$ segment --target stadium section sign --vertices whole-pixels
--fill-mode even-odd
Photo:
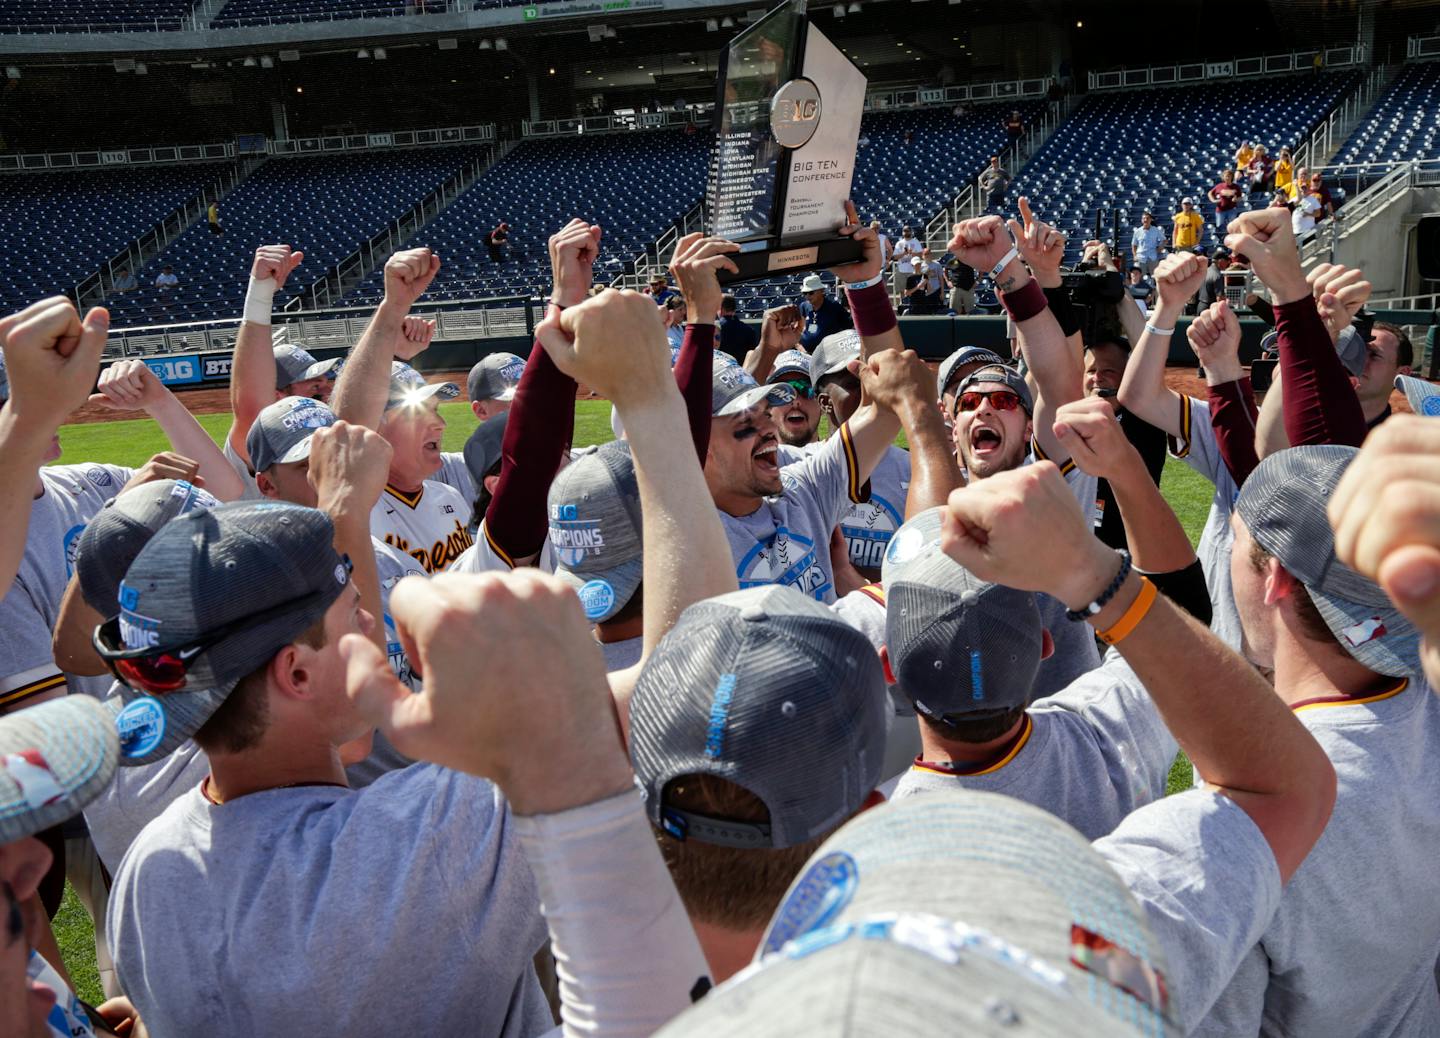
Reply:
[[[611,14],[647,10],[659,10],[665,7],[664,0],[575,0],[571,2],[527,5],[521,9],[522,21],[530,21],[551,18],[570,18],[586,15]]]

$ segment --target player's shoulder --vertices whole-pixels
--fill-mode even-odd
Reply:
[[[134,473],[132,469],[103,463],[88,462],[75,464],[47,466],[40,469],[41,481],[46,485],[69,491],[77,496],[83,493],[95,493],[110,497],[118,494]]]

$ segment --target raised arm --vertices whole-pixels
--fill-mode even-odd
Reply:
[[[1160,262],[1155,275],[1158,294],[1158,302],[1127,363],[1118,397],[1124,409],[1177,439],[1183,434],[1182,411],[1184,404],[1179,394],[1165,385],[1165,370],[1174,329],[1186,305],[1204,281],[1208,264],[1204,258],[1188,252],[1171,253]]]
[[[237,456],[248,463],[245,441],[251,426],[261,410],[276,399],[276,375],[272,339],[272,299],[303,259],[303,252],[292,250],[288,244],[261,245],[256,249],[249,278],[242,319],[237,335],[230,373],[230,398],[232,423],[227,435],[230,446]]]
[[[832,268],[831,271],[845,288],[854,327],[861,340],[861,358],[867,358],[885,349],[904,350],[903,340],[882,271],[884,259],[876,231],[860,223],[853,202],[845,202],[846,222],[839,230],[839,234],[851,237],[862,246],[862,257],[857,261]]]
[[[1256,669],[1159,594],[1132,569],[1112,598],[1088,619],[1103,639],[1115,646],[1146,687],[1175,739],[1210,784],[1245,810],[1271,847],[1282,881],[1292,876],[1325,828],[1335,797],[1335,773],[1323,751]],[[980,578],[1012,587],[1049,593],[1074,610],[1084,610],[1114,582],[1121,567],[1117,555],[1092,536],[1071,491],[1053,465],[1043,462],[982,480],[952,495],[943,520],[943,550]]]
[[[1188,341],[1204,368],[1211,423],[1222,459],[1237,486],[1242,485],[1259,462],[1255,449],[1258,411],[1250,381],[1239,361],[1238,352],[1240,337],[1239,325],[1227,300],[1221,299],[1197,316],[1188,329]]]
[[[680,350],[674,366],[674,376],[684,401],[688,424],[697,455],[702,464],[708,448],[711,425],[711,400],[717,315],[724,294],[718,279],[718,271],[722,269],[738,272],[734,262],[726,257],[739,249],[738,245],[719,239],[707,238],[698,232],[681,238],[677,243],[669,269],[679,286],[687,305],[687,320]],[[797,342],[800,334],[797,310],[794,336]]]
[[[757,345],[747,352],[742,366],[759,382],[763,383],[771,374],[775,360],[786,350],[798,348],[805,324],[798,307],[791,304],[767,309],[763,316]]]
[[[858,372],[863,392],[870,399],[887,399],[905,431],[909,447],[911,480],[906,498],[906,519],[944,503],[952,491],[963,484],[949,432],[938,409],[930,402],[938,396],[934,374],[909,350],[899,355],[901,365],[887,364],[877,357],[861,363]],[[885,385],[887,381],[895,383],[895,388]]]

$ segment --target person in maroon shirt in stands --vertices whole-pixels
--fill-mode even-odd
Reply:
[[[1207,198],[1216,205],[1215,223],[1217,238],[1223,238],[1232,217],[1239,214],[1235,211],[1245,195],[1241,187],[1235,183],[1235,171],[1227,168],[1222,174],[1222,180],[1209,190]]]
[[[1322,222],[1325,218],[1335,215],[1335,206],[1331,194],[1324,185],[1322,175],[1318,172],[1311,174],[1308,189],[1309,193],[1317,199],[1321,205],[1320,211],[1316,215],[1316,223]]]

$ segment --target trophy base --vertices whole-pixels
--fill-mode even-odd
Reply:
[[[720,283],[726,285],[765,279],[798,270],[818,270],[860,260],[864,247],[849,237],[836,237],[783,247],[773,246],[767,241],[746,243],[740,252],[731,254],[729,258],[736,264],[739,272],[733,273],[722,269],[717,272]]]

